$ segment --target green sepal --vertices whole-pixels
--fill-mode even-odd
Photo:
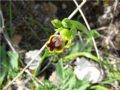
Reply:
[[[62,26],[65,28],[71,28],[72,24],[70,19],[66,18],[62,20]]]
[[[50,22],[52,23],[54,27],[59,28],[62,26],[61,21],[57,19],[55,19]]]
[[[72,31],[67,29],[64,29],[60,31],[60,33],[62,37],[64,40],[68,40],[73,39],[74,36]]]

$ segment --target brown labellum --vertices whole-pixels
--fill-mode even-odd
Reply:
[[[63,50],[63,48],[64,42],[61,36],[59,35],[52,35],[49,40],[47,44],[47,48],[48,47],[50,51],[54,51],[55,50],[57,52],[62,52]]]

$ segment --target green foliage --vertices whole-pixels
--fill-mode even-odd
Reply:
[[[17,71],[18,69],[18,61],[19,57],[18,53],[17,53],[10,51],[6,53],[8,54],[10,60],[10,64],[13,70]]]
[[[18,61],[19,57],[18,53],[15,53],[11,51],[7,52],[6,51],[5,47],[4,46],[0,46],[0,87],[2,87],[2,84],[5,79],[8,80],[15,77],[19,69],[18,65]]]
[[[6,67],[8,64],[7,60],[7,56],[6,51],[4,46],[0,46],[0,89],[2,86],[2,84],[7,73],[7,71]]]
[[[109,90],[109,89],[101,85],[95,85],[94,87],[94,85],[90,88],[93,90]]]
[[[72,48],[68,48],[71,50],[69,50],[71,55],[72,54],[79,52],[82,45],[81,44],[83,43],[77,42],[75,43],[74,44],[74,45],[70,47]]]
[[[45,81],[45,85],[44,86],[40,85],[38,90],[85,90],[90,86],[89,82],[85,81],[87,80],[82,81],[78,80],[75,76],[71,67],[67,68],[69,69],[64,69],[63,64],[63,59],[60,59],[58,63],[57,64],[57,68],[56,69],[57,75],[60,79],[59,84],[56,86],[55,86],[51,83],[47,81]]]
[[[56,70],[58,75],[61,79],[62,80],[63,80],[65,76],[63,64],[62,60],[61,58],[58,62],[57,67],[56,65],[57,70]]]
[[[61,83],[62,83],[60,86],[61,90],[85,90],[91,85],[86,81],[81,81],[76,78],[73,72],[72,68],[69,68],[65,70],[65,76]]]
[[[46,80],[44,84],[44,86],[40,85],[39,86],[37,89],[38,90],[55,90],[49,81]]]

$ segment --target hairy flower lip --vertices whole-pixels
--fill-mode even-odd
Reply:
[[[61,36],[59,35],[52,35],[48,41],[47,46],[50,51],[62,52],[63,50],[64,42]]]

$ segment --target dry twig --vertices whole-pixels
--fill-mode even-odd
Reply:
[[[91,30],[90,25],[89,25],[85,16],[82,10],[80,9],[82,8],[78,8],[78,9],[84,20],[87,27],[89,31]],[[94,47],[96,51],[96,53],[99,59],[100,59],[100,57],[96,43],[94,37],[92,37],[92,42],[93,40]],[[78,7],[78,4],[76,0],[73,0],[77,7]],[[85,2],[86,2],[86,0],[82,0]]]

